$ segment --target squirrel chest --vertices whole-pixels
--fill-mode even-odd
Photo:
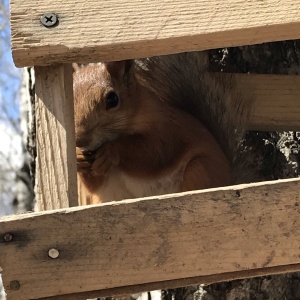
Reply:
[[[157,178],[146,179],[133,177],[119,170],[111,170],[101,186],[96,189],[93,194],[93,202],[103,202],[116,201],[124,199],[128,199],[151,196],[171,193],[180,192],[180,185],[178,184],[181,180],[183,176],[183,168],[179,168],[178,170],[174,170],[171,174],[161,176]]]

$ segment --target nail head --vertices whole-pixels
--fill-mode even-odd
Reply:
[[[13,237],[14,236],[10,233],[6,233],[5,235],[4,233],[3,239],[4,237],[4,241],[8,242],[12,241]]]
[[[20,289],[20,285],[19,281],[15,280],[14,280],[10,282],[10,288],[13,290],[19,290]]]
[[[55,259],[59,257],[59,251],[57,249],[53,248],[49,250],[48,253],[49,257],[53,259]]]

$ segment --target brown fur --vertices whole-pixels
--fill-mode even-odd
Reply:
[[[155,68],[161,66],[154,62],[136,61],[134,65],[132,61],[117,62],[87,67],[77,70],[74,74],[75,129],[76,135],[78,170],[85,185],[91,194],[95,196],[93,202],[103,202],[121,199],[128,197],[149,196],[153,194],[146,189],[140,196],[141,185],[147,187],[147,181],[156,187],[164,183],[170,174],[174,174],[175,182],[174,190],[167,192],[185,191],[229,185],[231,183],[230,158],[227,154],[227,147],[223,152],[219,145],[220,139],[213,136],[212,129],[222,117],[218,115],[214,125],[210,127],[202,123],[198,113],[194,114],[197,118],[192,115],[187,108],[183,110],[181,106],[193,106],[196,99],[185,98],[186,104],[180,102],[181,95],[175,93],[179,87],[175,87],[176,81],[171,81],[166,76],[178,76],[172,71],[173,75],[166,70],[163,77],[163,68],[158,71],[155,83]],[[121,174],[134,183],[130,191],[114,185],[114,189],[120,189],[118,195],[119,199],[115,199],[101,194],[106,182],[113,179],[114,174]],[[110,110],[105,110],[105,96],[112,89],[119,95],[120,105]],[[198,67],[200,74],[206,81],[201,84],[207,88],[210,80],[203,72],[204,60],[199,58]],[[215,98],[215,94],[226,96],[223,91],[228,87],[216,86],[215,91],[207,91],[211,98]],[[216,111],[204,111],[199,114],[216,117]],[[89,151],[93,154],[88,160],[81,151]],[[179,61],[174,55],[173,64]],[[182,65],[177,65],[179,72]],[[146,70],[149,66],[154,68]],[[236,138],[236,134],[230,134]]]

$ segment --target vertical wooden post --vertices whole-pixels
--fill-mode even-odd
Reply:
[[[36,76],[36,135],[37,142],[36,185],[35,189],[39,210],[45,210],[69,207],[78,205],[77,194],[77,182],[76,169],[75,146],[74,112],[73,101],[73,89],[72,66],[68,64],[62,64],[54,66],[35,68]]]

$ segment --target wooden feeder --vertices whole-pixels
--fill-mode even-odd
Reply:
[[[37,162],[37,197],[40,209],[48,211],[5,217],[0,220],[0,265],[3,270],[3,282],[9,299],[27,300],[32,299],[83,299],[106,295],[172,287],[296,271],[300,271],[300,180],[296,179],[266,182],[116,202],[100,205],[78,206],[74,132],[72,76],[71,62],[83,63],[116,60],[215,48],[245,45],[300,38],[300,0],[189,1],[159,0],[146,1],[102,0],[53,0],[11,0],[12,50],[15,64],[20,67],[34,65],[36,74]],[[300,76],[256,75],[236,74],[238,84],[255,91],[256,104],[248,129],[265,130],[300,130]]]

